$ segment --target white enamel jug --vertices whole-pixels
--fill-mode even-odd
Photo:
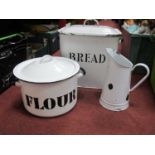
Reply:
[[[108,57],[108,65],[107,69],[106,76],[102,90],[102,92],[100,98],[100,104],[107,109],[114,111],[119,111],[127,109],[129,105],[129,100],[128,100],[130,92],[132,91],[140,85],[149,75],[150,71],[147,65],[143,64],[144,63],[139,63],[135,65],[132,64],[129,60],[119,53],[110,48],[107,48],[106,50]],[[144,67],[146,70],[146,75],[136,84],[131,88],[130,89],[131,79],[131,74],[134,69],[139,66]]]

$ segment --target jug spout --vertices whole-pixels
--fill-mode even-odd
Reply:
[[[121,67],[130,68],[133,66],[132,62],[130,61],[120,53],[115,50],[111,48],[106,48],[106,53],[108,54],[109,60],[110,61],[112,61],[121,66]]]

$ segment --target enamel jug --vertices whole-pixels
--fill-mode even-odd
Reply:
[[[147,65],[142,63],[137,63],[139,64],[134,65],[125,57],[119,53],[118,53],[114,50],[110,48],[108,48],[107,47],[106,52],[108,56],[108,64],[106,73],[106,77],[103,85],[102,92],[100,98],[100,104],[107,109],[114,111],[119,111],[127,109],[129,105],[129,94],[141,84],[149,75],[150,71]],[[144,67],[146,70],[146,75],[136,84],[131,88],[130,89],[131,79],[131,74],[134,69],[139,66]]]

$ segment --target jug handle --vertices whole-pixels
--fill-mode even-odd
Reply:
[[[137,63],[139,64],[134,65],[132,69],[132,72],[136,67],[141,66],[145,68],[147,72],[143,78],[133,86],[130,90],[130,92],[137,88],[143,81],[144,83],[144,80],[148,77],[150,73],[150,69],[149,68],[146,64],[141,63]]]

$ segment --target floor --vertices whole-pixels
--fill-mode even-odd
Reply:
[[[155,134],[155,96],[153,93],[149,80],[146,80],[143,84],[130,94],[129,101],[130,99],[130,107],[126,110],[120,112],[116,112],[110,111],[104,108],[100,105],[98,100],[100,96],[101,90],[94,89],[78,88],[78,101],[75,107],[69,112],[61,116],[56,117],[52,118],[43,118],[34,116],[29,113],[25,110],[22,102],[20,88],[14,86],[10,87],[7,91],[0,95],[0,134],[8,134],[6,135],[15,134],[33,134],[38,135],[42,134],[61,135],[107,135],[136,135]],[[134,75],[132,79],[132,86],[139,79],[142,77],[138,75]]]

